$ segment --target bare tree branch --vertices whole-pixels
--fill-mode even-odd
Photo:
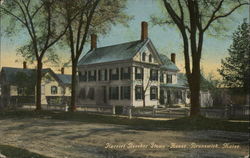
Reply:
[[[211,17],[206,25],[203,30],[204,32],[208,29],[212,22],[216,21],[217,19],[226,17],[232,14],[235,10],[244,5],[250,5],[250,3],[242,3],[238,0],[238,2],[239,4],[233,8],[228,12],[222,15],[220,15],[216,16],[216,14],[221,8],[224,1],[225,0],[221,0],[217,7],[213,12],[211,16]]]
[[[0,7],[0,9],[2,9],[5,13],[10,15],[17,19],[19,21],[24,25],[26,25],[26,23],[20,18],[16,15],[6,9],[2,7]]]
[[[98,4],[100,1],[101,0],[96,0],[94,3],[89,15],[89,18],[88,16],[86,26],[84,32],[84,36],[83,36],[79,50],[77,50],[77,55],[76,53],[77,60],[81,54],[81,50],[83,49],[84,44],[85,44],[89,29],[90,25],[91,22],[96,8]]]

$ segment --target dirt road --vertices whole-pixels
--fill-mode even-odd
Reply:
[[[227,158],[234,157],[243,157],[249,154],[248,151],[248,133],[242,133],[218,131],[172,131],[168,130],[160,131],[153,131],[137,130],[124,126],[104,124],[88,124],[80,122],[65,121],[49,119],[6,119],[4,120],[0,120],[0,144],[11,145],[29,150],[43,155],[60,158],[109,158],[132,157],[154,157],[158,158],[162,157],[167,158],[183,157],[187,158],[200,157],[223,157]]]

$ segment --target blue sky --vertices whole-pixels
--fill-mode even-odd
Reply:
[[[157,15],[163,14],[159,8],[159,3],[153,0],[128,0],[126,12],[129,16],[130,15],[135,17],[128,23],[129,27],[126,27],[122,25],[118,25],[112,26],[111,31],[106,35],[98,37],[98,47],[116,44],[140,39],[140,25],[141,21],[145,21],[149,22],[149,37],[153,42],[159,52],[170,56],[171,53],[176,53],[177,57],[177,64],[182,70],[184,63],[182,49],[182,40],[178,30],[174,27],[165,25],[165,26],[152,25],[150,22],[150,17],[152,14]],[[212,72],[216,75],[216,70],[220,65],[220,60],[224,58],[228,55],[227,49],[228,49],[232,41],[230,36],[237,29],[238,25],[242,23],[243,19],[249,17],[248,13],[248,8],[246,7],[240,12],[236,12],[231,16],[233,20],[227,23],[228,31],[224,34],[217,35],[217,37],[205,36],[204,42],[204,46],[202,60],[202,66],[205,72],[208,73]],[[1,37],[1,49],[2,57],[1,66],[15,66],[19,67],[22,65],[19,63],[15,63],[16,58],[16,50],[18,46],[22,45],[26,38],[26,33],[22,33],[18,35],[18,38]],[[89,49],[88,44],[85,48],[85,52]],[[4,59],[8,59],[8,61]]]

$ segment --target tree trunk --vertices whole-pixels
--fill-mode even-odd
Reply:
[[[190,87],[191,97],[191,107],[190,116],[196,116],[200,114],[200,62],[198,61],[199,62],[194,62],[196,63],[193,68],[193,71],[191,77],[191,82],[193,83],[189,83]]]
[[[143,107],[145,107],[146,106],[145,95],[146,92],[143,92]]]
[[[72,76],[71,91],[71,105],[70,109],[72,112],[76,111],[76,79],[77,67],[77,63],[78,62],[72,61]]]
[[[41,106],[41,88],[42,72],[42,64],[41,60],[38,60],[37,63],[37,74],[36,89],[36,110],[40,110],[42,109]]]

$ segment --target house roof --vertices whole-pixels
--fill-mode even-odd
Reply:
[[[177,83],[175,84],[169,83],[165,84],[161,84],[161,86],[165,87],[174,88],[186,88],[184,89],[188,88],[188,84],[186,75],[183,73],[177,73]]]
[[[59,79],[60,79],[63,84],[71,84],[71,75],[60,74],[56,74]]]
[[[34,71],[34,69],[25,69],[17,68],[7,67],[3,67],[2,70],[2,72],[6,73],[5,74],[5,78],[6,82],[12,83],[16,81],[15,80],[14,76],[19,72],[25,73],[27,75],[31,76],[31,75]]]
[[[103,47],[97,48],[88,52],[87,54],[82,57],[78,63],[78,66],[85,65],[95,64],[109,62],[117,61],[128,60],[132,59],[136,54],[136,53],[142,49],[148,42],[153,49],[153,51],[156,51],[150,39],[143,40],[145,41],[140,40],[114,45]],[[179,71],[178,67],[169,59],[166,55],[157,53],[157,58],[159,58],[163,65],[160,67],[171,71]]]
[[[165,55],[163,54],[159,54],[161,61],[162,59],[163,65],[162,64],[161,68],[166,69],[172,71],[179,71],[178,67]]]
[[[7,67],[3,67],[1,71],[5,73],[5,78],[6,82],[13,84],[15,84],[15,75],[19,72],[25,73],[27,75],[31,77],[34,77],[34,80],[36,80],[36,75],[35,77],[36,69],[27,69],[19,68]],[[70,84],[71,82],[71,75],[57,74],[56,74],[49,68],[45,68],[47,69],[42,69],[42,73],[44,74],[48,72],[52,73],[55,78],[60,82],[64,84]]]
[[[88,52],[85,56],[84,55],[78,63],[78,66],[83,65],[95,64],[108,62],[124,60],[128,60],[133,58],[136,54],[149,40],[150,39],[147,39],[143,41],[140,40],[114,45],[103,47],[97,48]]]
[[[7,67],[2,67],[2,71],[5,73],[6,81],[6,82],[13,83],[15,82],[15,75],[19,72],[21,72],[27,75],[28,76],[32,77],[36,72],[35,69],[30,69],[26,68],[26,69],[21,68]],[[49,69],[44,69],[43,68],[42,73],[45,73],[51,70]],[[36,79],[35,77],[34,79]]]

